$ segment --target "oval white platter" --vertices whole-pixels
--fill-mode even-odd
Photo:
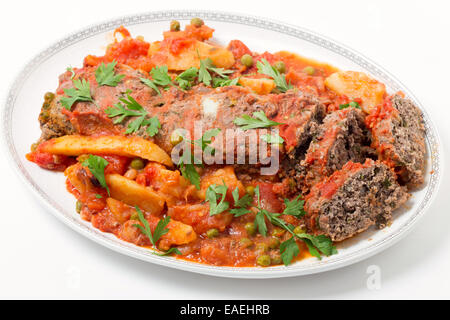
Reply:
[[[402,84],[386,71],[358,53],[327,38],[302,28],[262,18],[219,12],[195,11],[167,11],[163,12],[152,12],[119,18],[92,26],[70,35],[47,48],[26,65],[13,84],[7,96],[2,112],[2,129],[6,150],[15,169],[24,182],[55,216],[81,234],[115,251],[153,263],[183,270],[217,276],[240,278],[269,278],[295,276],[321,272],[338,268],[357,262],[385,249],[403,237],[424,214],[437,190],[442,173],[441,147],[437,132],[424,108]],[[396,211],[393,224],[389,227],[382,230],[370,230],[338,246],[339,254],[319,260],[314,258],[304,260],[287,267],[249,268],[216,267],[189,262],[171,257],[161,257],[154,255],[148,250],[120,240],[111,234],[103,233],[84,221],[76,214],[74,197],[65,190],[65,179],[63,174],[43,170],[25,159],[25,154],[29,151],[30,145],[41,135],[37,118],[45,92],[54,91],[58,83],[58,76],[69,66],[80,67],[84,57],[88,54],[102,55],[107,44],[111,42],[113,30],[122,24],[129,29],[133,36],[142,35],[148,41],[162,39],[162,30],[167,30],[170,21],[175,19],[186,25],[192,17],[199,17],[205,20],[206,24],[215,29],[215,40],[225,45],[232,39],[242,40],[251,50],[258,52],[287,50],[334,65],[341,69],[363,71],[384,83],[390,93],[402,91],[423,110],[427,134],[427,174],[424,187],[416,191],[403,209]]]

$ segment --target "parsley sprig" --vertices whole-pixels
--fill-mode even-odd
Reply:
[[[161,126],[161,125],[157,117],[148,118],[148,112],[131,96],[127,92],[127,97],[118,99],[120,102],[116,104],[112,107],[105,109],[105,113],[111,118],[118,117],[118,118],[114,120],[114,124],[122,123],[127,117],[138,117],[130,122],[127,127],[126,134],[130,134],[138,131],[142,127],[146,127],[147,134],[152,137],[157,134]]]
[[[99,86],[110,86],[114,87],[117,86],[120,81],[125,77],[125,75],[119,74],[115,74],[114,69],[117,64],[117,62],[113,60],[113,62],[112,62],[107,65],[106,65],[102,62],[96,70],[95,73],[96,80]]]
[[[60,101],[64,108],[70,111],[74,103],[79,101],[90,102],[95,103],[91,95],[90,83],[84,79],[73,79],[74,88],[70,88],[64,89],[64,93],[69,97],[62,97]]]
[[[226,78],[222,78],[214,77],[212,80],[212,86],[215,88],[219,87],[232,86],[238,86],[240,77],[237,77],[232,79]]]
[[[169,75],[167,66],[155,66],[150,72],[152,79],[140,78],[141,82],[142,82],[154,90],[161,96],[160,86],[161,87],[166,90],[171,86],[177,85],[182,90],[189,90],[198,80],[198,83],[203,83],[208,86],[218,87],[238,85],[239,78],[229,79],[228,75],[234,72],[233,70],[227,70],[223,68],[219,68],[215,67],[211,59],[207,57],[207,59],[200,60],[200,68],[191,67],[178,75],[172,80],[171,76]],[[217,75],[217,77],[213,77],[212,75]]]
[[[71,75],[70,79],[72,80],[75,76],[75,70],[74,72],[73,67],[70,66],[66,68],[66,72],[67,71],[71,73]]]
[[[341,104],[340,103],[339,109],[341,110],[346,108],[351,107],[359,109],[361,109],[361,108],[358,102],[354,101],[349,102],[351,103]]]
[[[255,225],[258,229],[259,233],[266,237],[267,231],[266,219],[271,223],[289,232],[292,236],[287,240],[280,244],[281,257],[285,265],[289,265],[294,257],[298,255],[300,251],[296,242],[296,239],[301,240],[306,244],[310,253],[319,259],[321,259],[321,253],[327,256],[337,253],[336,249],[333,245],[331,239],[324,235],[317,235],[319,236],[303,233],[294,233],[294,226],[287,223],[279,217],[283,214],[294,215],[292,216],[300,217],[304,215],[305,213],[303,209],[303,200],[300,200],[300,196],[291,201],[285,199],[285,204],[286,206],[283,213],[273,213],[261,208],[259,186],[255,189],[255,193],[257,196],[257,206],[256,208],[258,211],[255,217]]]
[[[262,140],[268,142],[266,143],[275,144],[280,144],[284,143],[284,139],[280,136],[277,134],[268,134],[270,133],[261,136],[261,138]]]
[[[167,89],[168,87],[173,85],[172,80],[169,74],[168,73],[168,67],[166,66],[157,66],[151,69],[150,73],[153,79],[140,78],[141,81],[145,84],[150,87],[158,93],[158,95],[162,95],[158,87],[159,86],[165,88],[163,89]]]
[[[102,62],[95,71],[95,80],[97,80],[98,85],[101,86],[105,86],[116,87],[123,78],[125,78],[125,75],[121,74],[115,74],[114,70],[115,66],[116,68],[117,62],[113,60],[113,62],[109,63],[106,65]]]
[[[207,189],[205,199],[207,200],[205,201],[210,203],[210,216],[212,216],[224,212],[230,208],[230,204],[227,200],[226,202],[225,199],[228,189],[224,181],[222,185],[211,184]],[[243,197],[239,198],[239,188],[237,187],[233,190],[232,194],[234,202],[234,207],[228,211],[233,214],[235,218],[246,214],[252,212],[247,208],[253,203],[253,199],[247,192]]]
[[[217,185],[213,184],[208,187],[206,191],[206,195],[205,198],[208,203],[209,201],[210,207],[210,216],[213,216],[223,212],[229,209],[229,202],[225,201],[225,199],[227,192],[227,187],[224,182],[224,184],[222,185]],[[217,201],[220,197],[219,203],[217,203]]]
[[[85,160],[82,163],[83,166],[87,167],[94,176],[99,182],[101,186],[107,190],[109,196],[110,192],[109,189],[106,183],[105,174],[104,172],[106,167],[109,163],[107,160],[102,157],[94,155],[89,155],[89,157]]]
[[[194,83],[196,78],[197,78],[198,73],[198,69],[194,67],[192,67],[179,74],[175,79],[181,89],[186,90],[190,89]]]
[[[185,152],[180,158],[178,164],[179,169],[183,177],[187,178],[199,191],[200,187],[200,176],[195,167],[198,166],[202,167],[201,161],[195,158],[193,152]],[[215,128],[206,131],[201,138],[194,140],[190,140],[183,137],[183,141],[191,145],[199,145],[204,153],[207,149],[210,154],[214,154],[214,149],[210,145],[212,138],[216,136],[222,129]]]
[[[237,186],[233,191],[232,194],[234,202],[234,208],[229,211],[235,216],[233,217],[239,217],[246,214],[252,212],[247,208],[252,204],[253,200],[253,198],[249,195],[251,194],[246,193],[243,197],[239,198],[239,190]]]
[[[293,88],[291,84],[286,82],[286,79],[284,74],[282,74],[275,68],[265,59],[261,59],[261,61],[258,61],[257,64],[258,73],[266,75],[270,77],[274,80],[276,87],[279,91],[284,93],[285,92],[290,89]]]
[[[157,248],[156,243],[161,237],[169,232],[169,230],[167,227],[172,217],[168,216],[158,221],[157,225],[155,228],[153,234],[148,222],[145,218],[142,212],[138,206],[135,206],[136,212],[137,210],[139,220],[143,225],[137,224],[133,224],[133,226],[138,228],[143,234],[147,236],[154,247]],[[177,248],[173,247],[168,250],[169,251],[163,252],[154,252],[154,254],[162,256],[168,255],[172,253],[176,254],[181,255],[181,253]]]
[[[280,125],[284,124],[283,123],[279,123],[268,119],[263,110],[259,111],[253,112],[253,118],[248,115],[242,115],[241,117],[235,118],[233,122],[237,125],[241,127],[241,129],[245,131],[246,130],[258,128],[265,128]]]

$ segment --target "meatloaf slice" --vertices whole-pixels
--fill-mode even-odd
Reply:
[[[388,166],[380,162],[367,159],[364,164],[349,162],[344,165],[341,170],[337,171],[314,186],[308,196],[306,196],[305,209],[307,213],[307,225],[314,232],[328,235],[334,241],[340,241],[353,236],[375,225],[379,228],[385,227],[392,218],[392,212],[406,201],[409,196],[405,187],[401,187],[396,181],[395,175]]]
[[[69,134],[73,134],[90,135],[102,133],[119,134],[124,131],[122,126],[113,124],[113,119],[110,119],[104,110],[119,102],[119,98],[125,98],[127,92],[132,92],[132,96],[136,99],[148,105],[152,105],[158,98],[152,90],[141,82],[140,78],[146,75],[142,72],[131,68],[125,65],[116,65],[115,72],[125,76],[121,82],[116,86],[98,86],[95,75],[96,68],[92,67],[88,67],[76,70],[74,75],[68,71],[62,74],[59,78],[59,84],[54,98],[48,107],[44,104],[39,119],[41,127],[41,135],[40,142],[56,137]],[[73,88],[73,79],[83,79],[89,81],[91,95],[95,102],[78,102],[74,103],[70,111],[65,109],[61,103],[61,98],[65,96],[64,89]],[[41,117],[44,113],[45,117]]]
[[[197,122],[201,123],[203,132],[209,129],[220,128],[224,134],[226,129],[238,129],[234,122],[236,118],[246,115],[253,116],[254,112],[263,111],[268,118],[284,124],[280,128],[280,135],[286,140],[287,150],[281,153],[289,152],[294,160],[299,149],[306,149],[310,139],[310,132],[315,123],[322,119],[325,113],[325,107],[315,97],[298,91],[279,94],[258,95],[243,87],[231,86],[220,88],[208,88],[202,85],[197,85],[185,92],[174,86],[158,95],[139,79],[147,76],[143,72],[122,65],[116,65],[115,72],[126,76],[117,86],[98,86],[95,75],[96,67],[87,67],[75,70],[74,78],[70,72],[62,73],[55,98],[51,105],[47,118],[41,121],[42,134],[41,141],[68,134],[94,135],[99,134],[124,134],[128,124],[137,118],[128,116],[122,123],[117,123],[105,113],[106,109],[118,103],[120,98],[127,98],[127,93],[137,100],[147,112],[149,117],[157,116],[162,126],[156,136],[150,138],[142,126],[135,134],[154,141],[168,153],[172,151],[173,145],[170,140],[173,130],[184,129],[191,133],[191,138],[199,138],[201,134],[194,137],[193,133],[198,129]],[[73,87],[73,79],[83,79],[89,81],[93,102],[75,102],[70,111],[63,108],[61,101],[65,89]],[[232,148],[228,148],[227,152],[236,153],[238,146],[237,135],[251,135],[256,131],[259,136],[259,128],[236,134]],[[247,157],[250,153],[247,143],[245,153]],[[224,145],[228,145],[228,139],[224,139]]]
[[[374,152],[370,150],[370,133],[366,128],[364,122],[364,118],[360,110],[353,108],[349,108],[333,112],[327,115],[317,131],[306,152],[305,158],[297,164],[295,177],[296,181],[303,193],[307,193],[311,187],[325,177],[342,168],[343,165],[349,161],[358,162],[364,162],[367,156]]]
[[[366,123],[373,135],[373,146],[379,154],[381,160],[382,160],[394,169],[398,176],[400,184],[406,185],[410,188],[423,184],[425,165],[426,148],[425,143],[425,130],[422,113],[410,100],[403,98],[399,95],[394,95],[393,97],[389,97],[384,104],[380,106],[366,118]]]

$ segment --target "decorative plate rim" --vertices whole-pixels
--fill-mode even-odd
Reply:
[[[428,114],[419,101],[401,82],[388,72],[361,54],[333,40],[303,28],[271,19],[234,13],[214,11],[192,10],[171,10],[169,11],[157,11],[125,16],[109,20],[84,28],[57,41],[36,55],[22,70],[15,79],[7,93],[2,112],[3,117],[2,128],[3,146],[10,159],[11,166],[25,184],[32,192],[57,218],[76,231],[84,235],[90,239],[113,250],[138,259],[181,270],[223,277],[244,278],[269,278],[286,277],[317,273],[339,268],[365,259],[394,244],[407,234],[423,215],[431,203],[439,186],[442,174],[442,147],[437,131]],[[394,233],[373,243],[369,246],[341,257],[339,255],[317,261],[312,265],[300,265],[296,264],[286,267],[259,268],[253,267],[223,267],[206,265],[168,257],[160,257],[152,254],[151,251],[120,240],[102,232],[93,230],[89,223],[85,222],[70,215],[39,187],[19,161],[19,156],[15,148],[12,137],[11,122],[16,96],[22,87],[21,83],[44,61],[60,51],[77,42],[106,31],[112,30],[121,25],[132,25],[176,19],[189,19],[193,17],[199,17],[206,20],[247,25],[278,32],[310,42],[341,55],[368,70],[395,90],[402,90],[420,108],[424,115],[424,120],[427,133],[426,139],[431,153],[431,170],[430,181],[426,187],[426,193],[417,209],[401,227]]]

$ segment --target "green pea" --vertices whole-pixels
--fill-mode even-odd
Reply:
[[[31,146],[31,152],[37,151],[36,150],[38,146],[38,143],[33,143]]]
[[[181,142],[182,142],[183,138],[183,136],[179,134],[175,129],[171,134],[170,139],[170,144],[171,142],[172,146],[175,146]]]
[[[244,54],[241,58],[241,62],[244,66],[249,67],[251,67],[253,64],[253,58],[252,56],[248,54]]]
[[[78,201],[76,203],[76,212],[79,213],[80,213],[83,205],[82,202]]]
[[[83,154],[77,157],[77,161],[81,163],[88,159],[89,157],[89,155],[87,154]]]
[[[47,92],[46,94],[45,92],[44,99],[46,102],[50,102],[54,99],[55,95],[55,94],[51,92]]]
[[[261,252],[267,252],[269,249],[268,245],[266,243],[262,242],[261,242],[257,244],[256,245],[256,251]]]
[[[304,68],[303,71],[305,73],[311,76],[314,75],[315,71],[315,68],[311,66],[308,66]]]
[[[247,187],[245,188],[247,193],[251,196],[253,197],[255,193],[255,187],[250,185],[249,186],[245,186]]]
[[[172,20],[170,23],[170,31],[179,31],[180,29],[180,25],[179,21],[175,20]]]
[[[207,230],[206,234],[209,239],[214,238],[218,236],[219,235],[219,231],[217,229],[213,228],[208,230]]]
[[[286,69],[286,66],[284,62],[282,61],[278,61],[274,63],[273,67],[278,71],[281,73],[285,73]]]
[[[192,19],[191,20],[191,25],[194,25],[196,27],[201,27],[204,23],[205,22],[201,19],[197,17]]]
[[[45,111],[41,112],[40,116],[43,121],[45,121],[49,119],[49,113],[48,111]]]
[[[280,245],[280,240],[278,238],[274,237],[272,237],[269,241],[269,245],[268,245],[270,249],[275,249],[279,247]]]
[[[266,255],[260,255],[257,259],[257,263],[258,265],[266,267],[270,265],[271,264],[271,260],[270,256],[265,254]]]
[[[129,221],[130,220],[139,220],[139,216],[137,212],[134,212],[130,217]]]
[[[144,162],[141,158],[134,158],[131,162],[130,164],[131,168],[136,169],[134,170],[139,170],[143,169],[145,165]]]
[[[282,236],[285,232],[286,231],[280,228],[274,228],[272,231],[271,235],[274,237],[278,237],[278,238]]]
[[[279,254],[275,254],[271,256],[271,264],[274,265],[278,265],[282,263],[282,260],[280,255]]]
[[[253,241],[248,238],[242,238],[241,237],[240,242],[241,247],[246,248],[247,248],[253,245]]]
[[[254,236],[256,233],[256,228],[254,223],[253,222],[249,222],[245,224],[245,230],[246,230],[248,235],[250,236]]]
[[[296,234],[305,233],[306,231],[302,226],[298,226],[294,228],[293,232]]]

